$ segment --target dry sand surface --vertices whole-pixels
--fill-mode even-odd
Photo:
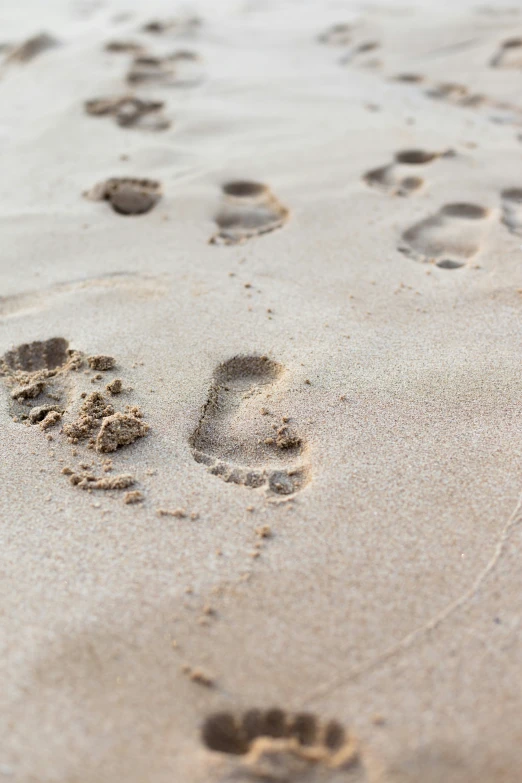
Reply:
[[[522,3],[301,0],[149,0],[4,0],[0,15],[1,282],[0,301],[0,782],[11,783],[519,783],[522,779],[522,474],[521,314],[522,310]]]

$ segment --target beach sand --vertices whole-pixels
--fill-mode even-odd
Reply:
[[[0,782],[12,783],[218,783],[265,780],[318,783],[517,783],[522,779],[521,476],[522,148],[522,6],[518,3],[341,2],[337,0],[221,0],[184,4],[155,0],[25,0],[2,7],[1,123],[0,460]]]

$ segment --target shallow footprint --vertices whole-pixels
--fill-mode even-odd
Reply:
[[[201,60],[198,54],[189,50],[179,50],[167,56],[159,57],[141,54],[135,57],[132,62],[126,78],[128,83],[132,85],[151,85],[173,87],[191,87],[200,84],[204,77]]]
[[[502,221],[512,233],[522,236],[522,189],[517,188],[503,190],[501,195],[502,203]]]
[[[318,36],[318,41],[321,43],[332,46],[346,46],[350,44],[352,40],[353,26],[347,23],[337,23],[330,27]]]
[[[223,783],[231,781],[279,781],[286,783],[310,783],[350,781],[354,783],[367,779],[356,742],[337,721],[323,723],[312,713],[289,713],[279,708],[261,710],[253,708],[239,715],[229,712],[214,713],[207,718],[202,729],[202,739],[208,750],[230,757],[218,779]]]
[[[482,206],[466,203],[452,203],[443,206],[436,214],[423,220],[406,230],[402,235],[402,243],[398,249],[420,263],[434,263],[440,268],[452,270],[463,266],[480,251],[481,245],[483,222],[490,212]]]
[[[161,184],[154,180],[130,178],[111,178],[96,185],[84,194],[87,199],[95,201],[107,200],[111,205],[114,211],[123,215],[137,215],[149,212],[161,198],[162,192]]]
[[[309,469],[306,459],[307,447],[291,419],[286,416],[277,418],[271,409],[281,398],[280,382],[285,373],[283,366],[264,356],[237,356],[218,366],[215,371],[208,399],[197,427],[190,440],[194,458],[197,462],[207,465],[210,472],[225,481],[255,488],[266,487],[275,494],[290,495],[304,487],[309,479]]]
[[[447,156],[453,153],[431,152],[419,149],[408,149],[400,151],[396,154],[393,162],[387,165],[366,172],[363,176],[364,181],[369,185],[398,196],[408,196],[420,189],[424,183],[424,179],[418,175],[419,166],[423,166],[443,156]]]
[[[210,244],[224,244],[231,245],[241,243],[252,237],[267,233],[282,227],[289,217],[289,210],[280,202],[267,185],[258,182],[245,180],[230,181],[222,186],[223,195],[221,208],[214,218],[219,230],[210,240]]]

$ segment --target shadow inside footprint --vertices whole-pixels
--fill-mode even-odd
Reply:
[[[160,182],[154,180],[131,178],[110,178],[96,185],[84,194],[85,198],[95,201],[108,201],[116,213],[123,215],[139,215],[149,212],[162,197],[162,187]]]
[[[480,250],[482,237],[482,223],[489,214],[488,210],[481,206],[467,203],[452,203],[444,206],[434,215],[423,220],[406,230],[402,235],[402,244],[397,249],[420,263],[433,263],[443,269],[452,270],[462,267]]]
[[[228,712],[214,713],[207,718],[202,727],[202,741],[209,750],[237,758],[236,763],[232,762],[228,773],[223,780],[277,780],[289,783],[338,780],[358,781],[366,779],[357,743],[338,721],[321,722],[313,713],[289,713],[279,708],[263,710],[253,708],[239,714]],[[336,773],[343,773],[338,778]]]
[[[257,182],[245,180],[238,180],[226,183],[222,187],[222,206],[214,218],[219,230],[210,240],[210,244],[224,244],[231,245],[241,243],[252,237],[270,232],[283,226],[289,215],[289,210],[282,205],[267,185]]]
[[[266,406],[278,403],[278,388],[285,371],[283,366],[263,356],[237,356],[217,367],[206,403],[197,427],[190,440],[195,460],[208,466],[210,472],[225,481],[255,488],[264,487],[277,494],[289,495],[301,489],[309,481],[309,469],[305,459],[307,447],[292,421],[286,415],[274,423],[275,416]]]

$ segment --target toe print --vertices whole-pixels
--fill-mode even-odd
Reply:
[[[430,152],[419,149],[408,149],[396,153],[394,161],[387,165],[366,172],[363,176],[364,181],[370,186],[379,188],[394,195],[408,196],[420,189],[424,185],[424,180],[418,173],[419,167],[429,164],[446,153]]]
[[[502,221],[512,233],[522,236],[522,189],[518,188],[511,188],[503,191],[501,195],[502,201]]]
[[[161,198],[162,192],[161,184],[155,180],[124,178],[111,178],[96,185],[84,194],[86,198],[95,201],[108,201],[115,212],[124,215],[139,215],[150,211]]]
[[[417,261],[424,263],[434,263],[439,267],[447,270],[461,268],[480,251],[483,223],[488,214],[488,210],[480,206],[466,203],[452,203],[444,206],[434,215],[412,226],[403,233],[399,250]]]
[[[161,114],[165,104],[161,101],[150,101],[137,98],[131,95],[122,96],[93,99],[85,102],[85,110],[88,115],[99,117],[112,117],[119,127],[134,128],[157,131],[168,129],[172,123]]]
[[[309,481],[309,470],[306,458],[307,447],[291,419],[286,416],[276,416],[274,410],[285,405],[284,380],[285,370],[281,365],[263,356],[239,356],[229,360],[216,369],[208,398],[198,425],[190,441],[195,460],[208,466],[210,472],[225,481],[254,488],[264,487],[274,494],[290,495],[301,489]]]
[[[514,68],[518,69],[522,68],[522,38],[512,38],[504,41],[492,59],[490,65],[496,68]]]
[[[320,722],[315,715],[308,713],[291,714],[277,707],[266,711],[253,709],[238,715],[227,712],[216,713],[208,717],[202,728],[202,740],[208,750],[230,756],[230,764],[221,781],[262,781],[271,780],[289,783],[329,783],[345,781],[366,781],[364,769],[356,742],[337,721]]]
[[[220,231],[210,239],[211,244],[225,244],[230,245],[242,243],[248,239],[274,230],[282,227],[289,217],[289,210],[279,202],[268,186],[254,181],[241,180],[228,182],[222,188],[223,195],[221,208],[215,217],[215,221]]]

